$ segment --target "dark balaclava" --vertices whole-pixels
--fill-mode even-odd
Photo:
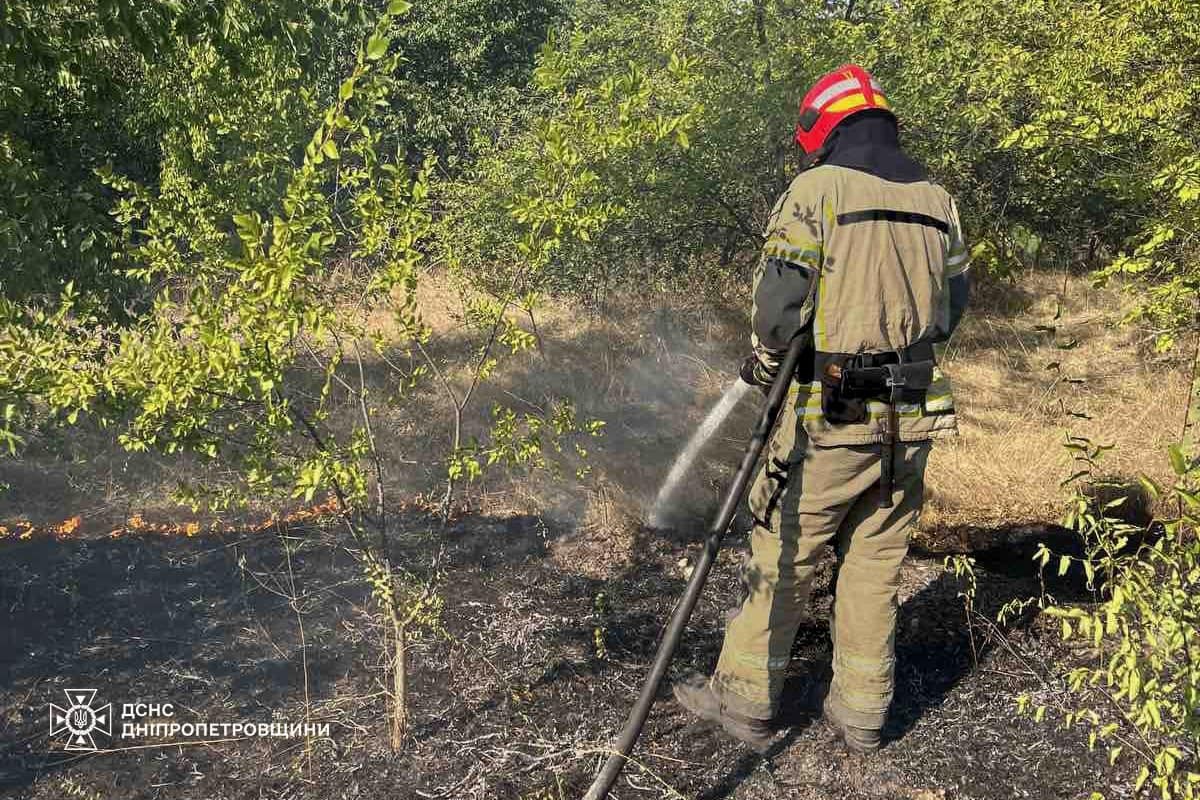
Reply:
[[[840,166],[866,172],[888,181],[907,183],[927,180],[925,167],[905,153],[900,146],[897,123],[891,114],[881,111],[864,111],[848,118],[835,128],[821,149],[805,157],[804,164],[806,168],[823,164]]]

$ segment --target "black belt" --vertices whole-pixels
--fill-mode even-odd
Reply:
[[[850,361],[854,362],[854,366],[861,368],[881,367],[890,364],[905,362],[934,361],[935,357],[933,344],[928,342],[919,342],[898,351],[890,351],[852,354],[838,353],[814,352],[813,375],[815,380],[824,373],[826,365],[833,361],[840,364]]]

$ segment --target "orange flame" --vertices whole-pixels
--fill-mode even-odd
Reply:
[[[236,525],[211,522],[207,529],[214,533],[231,533],[248,530],[260,532],[277,526],[322,520],[340,513],[340,507],[336,497],[331,496],[321,503],[296,510],[282,516],[273,515],[259,522],[246,525]],[[196,520],[179,523],[156,523],[145,520],[141,514],[134,514],[121,526],[113,529],[106,534],[110,539],[134,533],[152,533],[193,537],[200,534],[203,528],[202,523]],[[39,528],[27,520],[17,520],[12,526],[0,525],[0,540],[12,538],[27,540],[36,534],[64,538],[81,533],[82,516],[75,515],[56,524]]]

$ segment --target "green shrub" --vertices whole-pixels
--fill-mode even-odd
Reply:
[[[1049,605],[1045,612],[1060,620],[1063,639],[1082,639],[1088,647],[1086,662],[1073,667],[1065,677],[1066,695],[1062,718],[1065,726],[1086,728],[1090,748],[1107,747],[1110,763],[1131,763],[1135,790],[1152,787],[1160,797],[1192,799],[1200,795],[1200,577],[1200,466],[1188,464],[1178,448],[1171,448],[1171,462],[1178,481],[1170,490],[1182,513],[1149,532],[1119,519],[1115,513],[1125,499],[1117,498],[1098,505],[1085,483],[1096,476],[1096,463],[1105,448],[1074,437],[1068,442],[1081,468],[1070,480],[1076,486],[1065,524],[1080,535],[1086,547],[1083,557],[1057,556],[1056,566],[1059,576],[1076,569],[1101,598],[1094,606]],[[1021,698],[1020,709],[1041,718],[1046,709]],[[1056,562],[1045,548],[1037,555],[1044,568]]]

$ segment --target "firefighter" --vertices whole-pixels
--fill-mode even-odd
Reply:
[[[932,439],[956,435],[956,423],[950,385],[936,363],[934,344],[950,337],[966,306],[968,256],[955,203],[900,146],[897,121],[878,82],[863,68],[848,64],[822,77],[803,98],[795,140],[804,152],[803,168],[773,207],[753,284],[752,354],[741,367],[742,379],[757,386],[769,386],[794,336],[804,337],[807,348],[748,502],[754,521],[740,607],[731,615],[715,673],[675,685],[678,702],[760,751],[769,746],[793,643],[824,545],[833,543],[837,558],[831,683],[813,693],[827,723],[854,752],[878,750],[894,686],[894,646],[900,566],[923,501],[924,474]]]

